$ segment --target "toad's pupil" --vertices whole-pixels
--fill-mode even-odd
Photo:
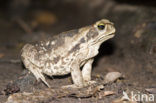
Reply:
[[[101,31],[102,30],[106,27],[103,25],[98,25],[98,27]]]

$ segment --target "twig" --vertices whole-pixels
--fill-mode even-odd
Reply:
[[[16,21],[20,26],[26,33],[31,34],[32,32],[32,28],[31,30],[30,26],[27,26],[29,25],[25,23],[22,19],[18,18],[17,17]]]
[[[21,62],[21,60],[19,59],[8,59],[10,60],[6,59],[0,59],[0,63],[9,63],[16,64],[20,64]]]

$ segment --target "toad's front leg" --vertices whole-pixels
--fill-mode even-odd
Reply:
[[[96,83],[95,81],[91,81],[91,74],[92,68],[92,64],[94,60],[95,59],[89,59],[83,67],[82,71],[82,75],[85,82],[86,83],[89,85]]]
[[[82,74],[83,78],[85,82],[87,82],[91,80],[91,73],[92,67],[93,59],[89,59],[91,60],[88,60],[84,66],[83,65]]]
[[[72,79],[74,84],[72,85],[63,86],[63,88],[81,88],[86,86],[87,85],[84,81],[81,70],[80,71],[80,67],[78,63],[74,62],[73,62],[71,66],[71,73]]]

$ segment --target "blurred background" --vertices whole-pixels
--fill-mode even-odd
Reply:
[[[156,0],[1,0],[0,3],[0,91],[10,80],[14,79],[20,75],[24,68],[16,62],[20,62],[20,51],[24,44],[41,40],[46,38],[50,36],[56,35],[61,32],[82,27],[93,23],[98,20],[105,18],[108,19],[114,23],[117,31],[116,36],[112,39],[106,42],[101,46],[99,55],[95,59],[93,74],[99,74],[103,75],[111,71],[117,71],[123,73],[131,86],[134,87],[139,87],[143,89],[150,87],[156,87],[156,81],[155,83],[156,73]],[[0,97],[3,101],[5,97]]]

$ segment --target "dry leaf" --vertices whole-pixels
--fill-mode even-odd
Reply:
[[[4,54],[2,53],[0,53],[0,58],[4,57]]]
[[[51,12],[47,11],[37,11],[39,12],[35,12],[34,15],[34,20],[32,22],[32,27],[35,27],[39,25],[37,24],[46,25],[50,25],[54,24],[57,20],[55,15]]]

